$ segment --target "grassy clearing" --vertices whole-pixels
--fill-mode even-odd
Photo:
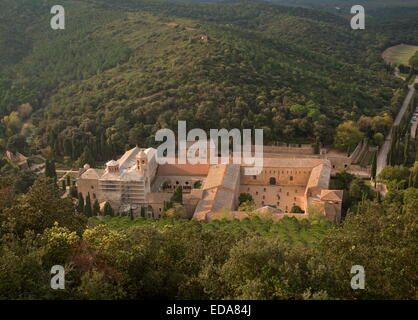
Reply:
[[[402,64],[406,66],[409,66],[409,61],[412,56],[418,51],[418,46],[399,44],[401,45],[394,46],[387,49],[383,52],[382,56],[384,60],[388,63],[392,63],[393,64],[398,65]]]

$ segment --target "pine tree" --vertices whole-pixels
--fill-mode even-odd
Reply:
[[[100,206],[98,200],[96,199],[93,205],[93,216],[99,216],[100,214]]]
[[[91,217],[92,215],[92,211],[90,195],[89,192],[86,198],[85,204],[84,213],[87,217]]]
[[[84,211],[84,199],[82,194],[81,191],[78,195],[78,203],[76,208],[79,213],[83,213]]]

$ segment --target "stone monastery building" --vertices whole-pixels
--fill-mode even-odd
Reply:
[[[257,210],[270,212],[273,219],[279,219],[285,216],[294,216],[298,218],[306,218],[310,208],[314,208],[332,221],[339,222],[341,218],[342,190],[328,190],[331,172],[331,165],[329,160],[304,156],[275,155],[266,153],[263,160],[264,164],[262,172],[256,176],[244,176],[245,165],[233,164],[171,164],[159,165],[156,160],[156,148],[141,149],[136,147],[126,152],[120,159],[108,161],[104,169],[90,168],[87,163],[80,171],[77,180],[78,191],[82,193],[85,199],[89,193],[92,201],[98,200],[102,208],[107,201],[119,213],[132,211],[138,216],[143,206],[147,217],[161,218],[164,202],[170,200],[175,187],[182,186],[183,192],[183,204],[190,217],[207,221],[225,214],[238,218],[247,217],[248,213],[236,211],[238,206],[238,198],[241,193],[248,193],[253,197]],[[298,206],[306,213],[290,213],[292,206]]]

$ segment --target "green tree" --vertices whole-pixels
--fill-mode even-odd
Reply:
[[[183,204],[183,193],[182,186],[178,185],[180,186],[177,186],[170,200],[173,203]]]
[[[94,201],[93,208],[93,216],[99,216],[100,214],[100,205],[97,199]]]
[[[48,160],[48,158],[45,162],[45,175],[46,177],[56,179],[57,176],[55,166],[55,162],[52,160]]]
[[[320,154],[320,150],[321,146],[320,142],[318,138],[317,139],[316,137],[315,142],[313,146],[313,150],[314,154]]]
[[[239,196],[238,201],[239,199],[239,205],[241,205],[243,203],[248,201],[249,202],[254,202],[253,198],[250,194],[246,193],[241,193]]]
[[[374,185],[376,188],[376,183],[377,183],[376,179],[377,167],[377,153],[376,151],[373,155],[371,170],[371,176],[374,181]]]
[[[21,196],[12,207],[3,210],[4,230],[9,229],[20,235],[27,231],[32,230],[36,233],[42,233],[44,229],[52,227],[56,221],[60,226],[65,227],[72,231],[80,232],[84,229],[85,223],[85,219],[80,215],[76,213],[72,201],[68,198],[62,199],[60,190],[51,178],[39,177],[29,190],[27,194]]]
[[[334,146],[338,149],[342,151],[346,151],[350,154],[354,150],[363,137],[363,133],[358,129],[352,121],[348,121],[341,124],[337,127],[335,136],[334,141]]]
[[[85,165],[85,164],[89,164],[92,167],[94,167],[95,163],[93,155],[89,147],[87,146],[85,146],[83,153],[82,153],[77,162],[78,162],[79,167],[81,167]]]
[[[292,207],[290,211],[290,213],[301,213],[305,212],[300,208],[301,207],[296,205]]]
[[[70,195],[72,198],[76,198],[78,197],[78,193],[77,188],[75,185],[72,185],[70,188]]]
[[[104,206],[104,215],[107,216],[112,216],[110,217],[114,216],[114,211],[109,202],[106,202]]]
[[[416,219],[418,208],[415,196],[409,196],[410,210],[400,214],[399,208],[373,202],[366,202],[359,210],[360,214],[348,214],[341,229],[332,232],[322,240],[318,248],[318,253],[314,269],[318,271],[315,276],[319,287],[328,292],[330,296],[348,299],[408,299],[415,297],[416,263],[417,256],[416,245],[417,226]],[[347,287],[347,277],[353,265],[362,265],[366,271],[366,290],[352,290],[349,284]],[[402,273],[398,272],[401,265]]]
[[[164,216],[167,218],[184,219],[190,218],[188,215],[186,210],[184,206],[179,203],[174,203],[173,207],[164,212]]]
[[[404,167],[405,166],[402,165],[398,166],[387,166],[383,169],[379,175],[380,178],[386,181],[398,181],[407,180],[409,176],[409,169]]]
[[[78,200],[76,209],[79,213],[83,213],[84,211],[84,199],[82,193],[80,193],[82,192],[78,193]]]
[[[255,209],[255,206],[254,201],[243,201],[239,206],[237,210],[239,211],[243,211],[248,213],[252,213]]]
[[[88,193],[85,201],[84,213],[87,217],[91,217],[92,215],[92,209],[91,202],[90,193]]]
[[[341,171],[336,173],[336,176],[333,182],[334,186],[333,187],[337,189],[344,190],[348,190],[352,181],[356,178],[355,177],[353,174],[351,174],[345,170],[343,170]]]
[[[200,189],[202,185],[202,183],[199,179],[199,181],[196,181],[193,186],[194,189]]]

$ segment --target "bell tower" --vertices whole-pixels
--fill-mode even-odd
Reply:
[[[144,174],[147,168],[148,164],[148,159],[146,154],[143,149],[137,154],[136,158],[137,170],[139,170],[141,174]]]

